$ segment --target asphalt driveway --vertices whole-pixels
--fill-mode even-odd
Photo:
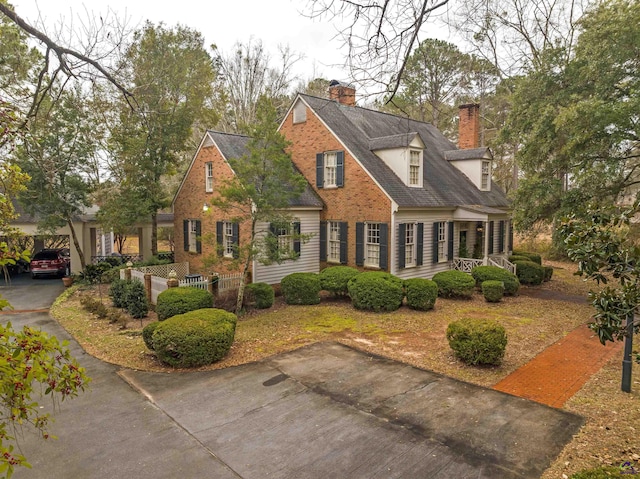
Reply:
[[[17,470],[15,478],[112,478],[116,477],[159,478],[384,478],[537,478],[582,425],[582,419],[569,413],[371,355],[334,343],[320,343],[251,364],[211,372],[159,374],[119,369],[88,356],[71,340],[70,347],[93,379],[90,391],[60,406],[51,432],[60,439],[43,441],[26,431],[20,440],[22,450],[32,462],[33,469]],[[71,339],[45,312],[10,314],[13,324],[35,323],[57,336]],[[12,291],[13,297],[23,297],[20,292]]]

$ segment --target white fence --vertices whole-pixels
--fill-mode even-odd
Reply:
[[[471,271],[474,267],[483,265],[483,259],[461,258],[454,258],[454,269],[467,273],[471,273]]]
[[[490,256],[489,259],[489,264],[495,266],[502,268],[512,273],[512,274],[516,274],[516,265],[512,263],[502,256]]]

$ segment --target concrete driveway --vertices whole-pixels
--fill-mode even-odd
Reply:
[[[21,448],[34,465],[32,470],[18,470],[14,478],[197,478],[203,477],[222,478],[537,478],[582,424],[580,417],[536,403],[472,385],[352,349],[336,343],[320,343],[256,363],[218,371],[163,374],[117,369],[85,354],[73,340],[70,347],[93,379],[90,391],[61,405],[51,432],[60,438],[55,441],[42,441],[26,431],[21,440]],[[70,339],[46,313],[11,314],[13,324],[35,323],[59,337]]]

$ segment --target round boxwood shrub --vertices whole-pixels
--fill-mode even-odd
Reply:
[[[544,277],[543,281],[545,281],[546,282],[551,280],[553,275],[554,269],[552,266],[543,266],[544,270]]]
[[[489,302],[499,302],[503,298],[505,291],[505,286],[503,282],[498,280],[487,280],[481,283],[482,290],[485,300]]]
[[[360,273],[357,269],[346,266],[335,266],[333,267],[325,268],[319,274],[322,290],[328,291],[337,296],[344,296],[348,295],[348,281]]]
[[[144,286],[141,281],[134,279],[135,280],[128,281],[125,289],[124,298],[124,302],[127,312],[134,318],[138,319],[146,317],[148,313],[149,306]]]
[[[517,261],[530,261],[530,260],[528,256],[518,255],[514,255],[516,254],[509,256],[508,259],[509,262],[513,263]]]
[[[306,305],[318,304],[320,300],[319,292],[321,291],[321,285],[319,275],[314,273],[308,273],[301,272],[289,274],[282,279],[280,284],[282,293],[287,304]]]
[[[543,281],[545,274],[544,268],[540,265],[532,261],[517,261],[513,263],[516,265],[516,273],[519,280],[522,284],[531,285],[540,285]]]
[[[494,321],[479,319],[464,318],[450,323],[445,334],[450,346],[458,358],[467,364],[474,365],[484,364],[489,365],[498,365],[504,356],[507,342],[506,333],[504,327]]]
[[[152,339],[153,334],[155,330],[161,323],[158,321],[153,321],[145,326],[142,331],[142,337],[144,342],[148,349],[154,350]]]
[[[433,309],[438,295],[438,286],[434,281],[421,278],[412,278],[404,281],[405,293],[407,301],[407,306],[413,309],[425,311]]]
[[[542,264],[542,259],[540,254],[524,251],[518,250],[514,250],[512,255],[526,257],[527,259],[540,265]]]
[[[258,282],[249,284],[246,286],[245,295],[246,304],[254,306],[258,309],[266,309],[271,307],[274,303],[275,295],[273,288],[267,283]]]
[[[510,295],[515,295],[519,291],[520,283],[516,275],[502,268],[495,266],[476,266],[471,271],[471,276],[475,279],[477,287],[481,287],[482,283],[489,280],[496,280],[504,283],[505,294]]]
[[[161,361],[175,367],[197,367],[213,363],[223,358],[228,352],[233,342],[237,318],[234,314],[220,309],[208,308],[192,311],[172,317],[158,324],[152,334],[151,342],[154,350]]]
[[[378,311],[390,311],[397,310],[401,305],[404,297],[403,282],[400,278],[385,272],[365,272],[353,277],[348,283],[348,291],[351,298],[353,306],[358,309]]]
[[[457,270],[450,270],[437,273],[433,277],[433,281],[437,283],[438,287],[438,294],[440,297],[451,298],[470,298],[473,294],[475,286],[475,280],[471,275]]]
[[[200,309],[213,307],[213,295],[207,290],[191,287],[173,287],[162,292],[158,295],[156,309],[157,314],[160,321],[164,320],[173,316],[195,310]]]

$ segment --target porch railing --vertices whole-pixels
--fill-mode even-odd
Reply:
[[[516,265],[512,263],[502,256],[489,256],[489,264],[495,266],[502,268],[512,273],[512,274],[516,274]]]
[[[455,270],[461,271],[467,273],[471,273],[471,271],[474,267],[483,265],[483,259],[463,258],[454,258],[453,265]]]

